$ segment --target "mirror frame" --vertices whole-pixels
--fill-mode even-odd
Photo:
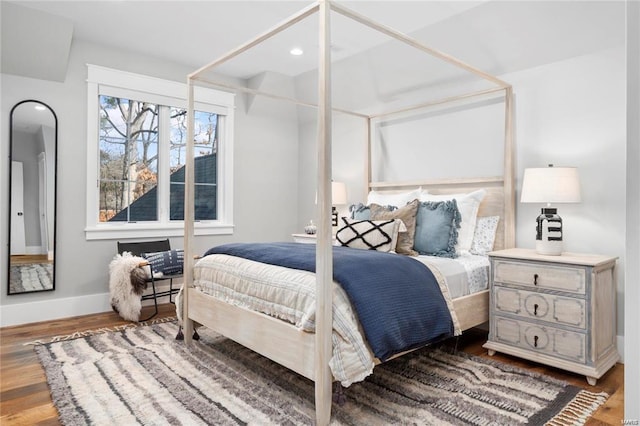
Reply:
[[[8,214],[7,271],[7,295],[13,295],[49,291],[55,290],[56,282],[56,261],[58,253],[57,250],[57,179],[58,151],[58,119],[54,110],[47,104],[41,101],[33,99],[28,99],[19,102],[13,106],[10,112],[9,127],[9,165],[8,169],[9,173],[8,180],[9,187]],[[50,289],[32,290],[28,290],[20,292],[11,292],[10,278],[11,278],[11,198],[12,182],[12,168],[14,137],[14,113],[16,109],[26,103],[35,103],[44,106],[53,117],[54,123],[54,146],[53,153],[54,157],[53,166],[53,239],[52,249],[54,254],[52,264],[53,268],[52,277],[52,285]]]

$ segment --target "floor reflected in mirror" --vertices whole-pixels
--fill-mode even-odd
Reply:
[[[18,256],[11,256],[10,261],[10,286],[9,293],[13,294],[36,291],[53,290],[53,261],[48,259],[47,255],[20,255]]]

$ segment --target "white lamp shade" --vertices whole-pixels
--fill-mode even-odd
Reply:
[[[577,168],[571,167],[556,167],[551,166],[543,168],[527,168],[524,172],[521,197],[520,201],[523,203],[576,203],[581,201],[580,184]]]
[[[347,204],[347,197],[346,184],[342,182],[332,182],[332,205],[343,205]]]

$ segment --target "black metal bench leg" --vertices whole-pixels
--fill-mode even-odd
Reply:
[[[155,281],[152,275],[152,281],[151,281],[153,293],[154,307],[154,313],[145,319],[139,320],[140,322],[144,322],[149,320],[157,315],[158,313],[157,292],[156,293]]]

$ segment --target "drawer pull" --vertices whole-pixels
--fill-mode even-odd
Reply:
[[[539,339],[537,335],[535,336],[534,337],[534,347],[536,347],[537,349],[538,345],[538,339]]]
[[[534,316],[537,316],[537,310],[539,305],[538,304],[534,304]]]
[[[539,278],[538,274],[534,274],[534,282],[533,280],[534,285],[538,285],[538,276]]]

